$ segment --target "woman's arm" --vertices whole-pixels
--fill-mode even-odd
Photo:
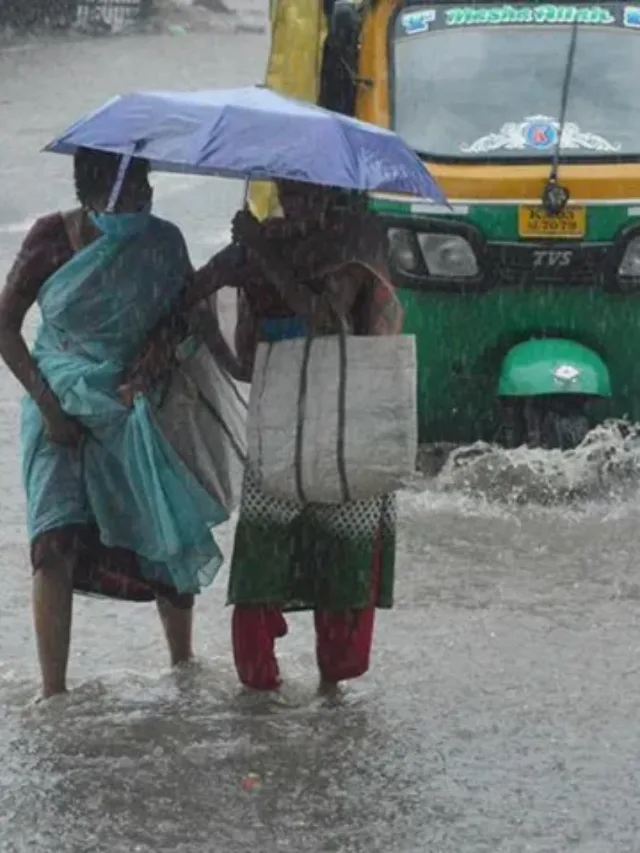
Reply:
[[[63,220],[53,216],[38,220],[25,239],[18,256],[7,277],[6,284],[0,295],[0,356],[40,409],[45,419],[50,437],[59,443],[75,445],[81,440],[84,431],[81,425],[64,413],[57,398],[41,373],[26,344],[22,332],[24,318],[37,299],[38,292],[46,280],[71,257],[72,251],[70,245],[66,245]]]
[[[195,272],[193,280],[188,293],[189,305],[195,305],[208,298],[224,287],[239,288],[249,272],[246,254],[242,247],[232,243],[214,255],[209,262]]]
[[[195,318],[194,307],[198,302],[196,290],[198,273],[194,272],[188,258],[188,252],[182,236],[177,230],[175,236],[179,244],[179,254],[183,256],[185,275],[183,288],[170,311],[160,318],[148,334],[140,352],[124,372],[119,390],[120,396],[127,405],[131,405],[137,392],[145,393],[172,370],[177,363],[176,351],[180,343],[195,331],[194,324]]]
[[[120,392],[125,402],[130,405],[137,392],[145,392],[175,367],[177,363],[176,350],[180,343],[194,333],[200,333],[211,351],[234,378],[238,378],[239,366],[221,333],[215,317],[211,310],[210,301],[222,287],[238,287],[243,273],[240,263],[242,253],[239,247],[231,245],[219,252],[204,266],[190,275],[180,297],[171,312],[160,320],[150,333],[140,354],[126,372]]]

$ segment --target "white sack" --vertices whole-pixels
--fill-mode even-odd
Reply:
[[[346,428],[344,432],[344,457],[350,500],[362,500],[397,490],[414,474],[417,451],[417,371],[415,337],[406,335],[370,337],[348,335],[346,339]],[[306,340],[296,339],[258,345],[250,397],[247,434],[249,464],[263,491],[276,497],[289,500],[300,500],[296,482],[296,444],[301,376]],[[307,501],[317,503],[342,503],[344,499],[338,463],[338,408],[341,358],[339,335],[316,338],[311,345],[302,436],[301,471],[304,496]]]

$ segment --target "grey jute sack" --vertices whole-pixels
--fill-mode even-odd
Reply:
[[[263,490],[274,497],[302,502],[339,504],[351,500],[363,500],[392,492],[402,487],[415,471],[418,440],[417,431],[417,370],[415,337],[408,335],[368,337],[345,334],[260,344],[257,351],[249,402],[247,437],[249,466]]]

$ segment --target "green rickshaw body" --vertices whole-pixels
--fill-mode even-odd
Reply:
[[[370,95],[361,97],[359,115],[391,126],[415,148],[446,192],[450,208],[388,196],[373,197],[370,205],[388,225],[391,271],[406,311],[406,332],[416,334],[419,358],[419,412],[421,441],[462,443],[497,439],[503,406],[518,399],[579,398],[590,426],[610,417],[640,421],[640,116],[635,109],[635,81],[640,73],[640,8],[631,16],[624,4],[389,3],[377,8],[377,21],[363,28],[363,52],[382,24],[388,28],[388,107]],[[571,39],[577,37],[564,126],[561,121],[562,89]],[[381,60],[370,54],[361,66],[370,77],[381,73]],[[551,169],[558,148],[557,176]]]
[[[546,283],[540,275],[519,282],[520,274],[498,287],[490,281],[482,291],[452,287],[452,292],[408,286],[407,279],[394,273],[406,314],[405,331],[416,336],[418,346],[420,435],[423,442],[469,443],[479,439],[492,441],[499,429],[499,397],[578,393],[593,396],[587,410],[592,425],[610,417],[640,421],[640,293],[614,287],[608,289],[596,272],[590,281],[573,284],[570,278]],[[411,214],[411,204],[377,200],[373,206],[391,226],[407,227],[409,217],[412,226],[445,228],[448,223],[472,224],[494,246],[518,242],[516,205],[467,206],[464,215],[453,212],[430,216]],[[593,245],[600,254],[612,250],[620,235],[637,226],[640,234],[640,213],[626,203],[588,207],[588,232],[579,245],[553,243],[548,252],[581,251]],[[557,381],[556,371],[570,374],[577,369],[579,382],[573,386]],[[548,338],[556,343],[556,358],[539,345]],[[523,361],[515,361],[527,353],[529,372],[523,370]]]

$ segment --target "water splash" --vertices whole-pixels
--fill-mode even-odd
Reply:
[[[640,482],[640,424],[631,424],[625,421],[611,420],[593,429],[577,448],[567,451],[538,449],[523,447],[508,450],[482,441],[466,447],[442,446],[423,449],[419,467],[429,475],[439,468],[436,476],[421,483],[421,487],[439,495],[455,493],[472,499],[507,504],[535,504],[551,506],[599,501],[630,501],[637,495]]]

